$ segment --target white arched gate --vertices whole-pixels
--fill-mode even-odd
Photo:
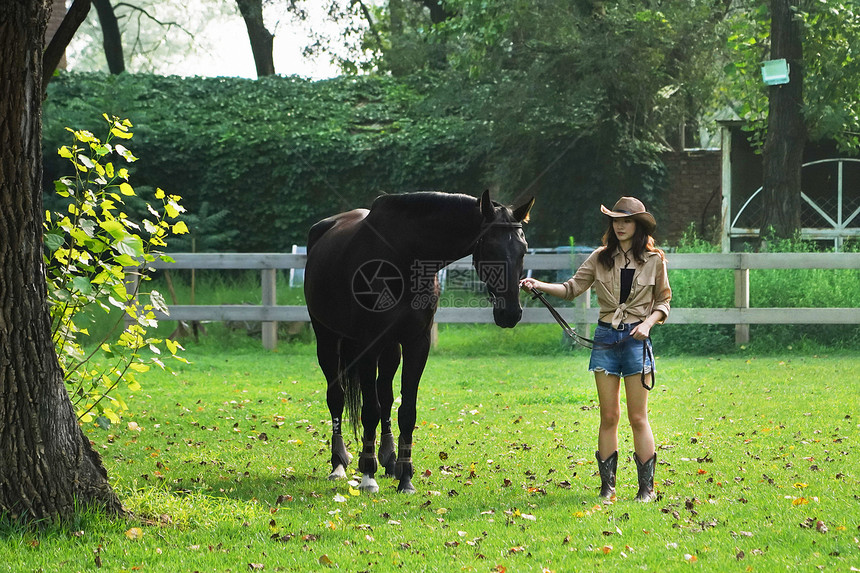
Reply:
[[[801,192],[803,202],[801,216],[802,225],[801,234],[804,239],[833,241],[834,249],[839,252],[846,238],[860,237],[860,189],[856,183],[860,174],[860,159],[844,158],[832,158],[805,163],[802,167],[806,170],[812,168],[827,169],[824,179],[833,182],[824,189],[817,189],[809,194]],[[760,236],[760,229],[751,225],[760,220],[761,186],[743,204],[724,231],[729,241],[724,241],[724,250],[732,238],[751,238]],[[846,169],[852,169],[851,184],[846,183]]]

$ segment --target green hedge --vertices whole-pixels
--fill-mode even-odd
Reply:
[[[350,208],[367,207],[378,194],[431,189],[478,194],[488,186],[506,204],[533,194],[539,196],[529,233],[530,243],[540,246],[564,244],[572,232],[581,244],[594,243],[601,234],[598,204],[616,199],[619,189],[638,194],[652,206],[663,180],[662,165],[638,142],[625,143],[617,130],[578,131],[578,122],[597,121],[586,114],[536,113],[539,102],[527,102],[521,119],[503,109],[504,98],[488,86],[459,86],[445,79],[420,76],[396,79],[376,76],[345,77],[314,82],[293,77],[271,77],[255,80],[232,78],[187,78],[123,74],[119,76],[63,73],[51,82],[44,111],[45,187],[66,172],[53,151],[69,140],[65,127],[94,130],[104,112],[129,119],[134,123],[136,164],[132,175],[138,187],[160,187],[181,197],[191,213],[199,213],[206,202],[213,210],[229,210],[221,231],[230,239],[208,248],[220,250],[287,252],[292,244],[305,244],[308,227],[319,219]],[[588,134],[569,146],[583,132]]]

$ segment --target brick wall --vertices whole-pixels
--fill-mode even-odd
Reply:
[[[663,199],[658,231],[658,243],[675,245],[692,222],[695,224],[698,235],[706,239],[719,241],[721,197],[721,150],[687,150],[679,152],[669,152],[662,157],[668,171],[669,187]]]

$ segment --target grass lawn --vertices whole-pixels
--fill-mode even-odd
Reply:
[[[432,356],[422,382],[414,451],[416,496],[397,495],[394,481],[380,479],[380,493],[369,495],[327,479],[330,426],[323,381],[311,344],[284,345],[274,354],[241,344],[226,348],[205,343],[186,345],[190,365],[177,365],[174,373],[151,372],[141,377],[143,391],[128,401],[133,413],[109,431],[90,426],[86,430],[101,452],[112,482],[135,519],[110,521],[93,514],[39,534],[8,523],[0,529],[0,571],[117,571],[212,572],[340,570],[349,571],[685,571],[697,568],[707,571],[847,571],[860,569],[860,407],[859,354],[658,358],[658,385],[651,395],[651,418],[658,444],[657,503],[635,504],[636,482],[629,428],[621,427],[617,503],[598,503],[599,478],[594,458],[598,412],[585,351],[546,354],[465,352],[444,345]]]

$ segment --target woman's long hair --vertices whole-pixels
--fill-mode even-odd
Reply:
[[[658,253],[661,258],[665,260],[665,254],[661,249],[657,248],[653,237],[649,234],[638,220],[634,219],[636,229],[632,241],[630,252],[638,263],[642,264],[645,262],[644,255],[646,251]],[[610,217],[608,227],[602,238],[602,244],[605,248],[598,254],[598,261],[607,269],[611,270],[614,266],[614,255],[617,249],[620,249],[620,242],[615,234],[611,218]]]

